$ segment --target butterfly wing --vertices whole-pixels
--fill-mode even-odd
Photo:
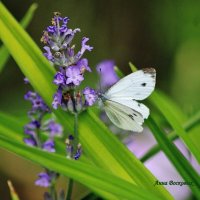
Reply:
[[[148,97],[152,92],[154,90],[156,77],[156,72],[154,68],[146,68],[142,70],[139,70],[123,78],[111,87],[105,94],[105,96],[109,99],[116,98],[125,100],[125,99],[129,100],[131,99],[138,100],[142,100]]]
[[[114,124],[118,127],[122,129],[127,130],[139,132],[141,132],[143,129],[141,125],[143,124],[144,120],[141,114],[138,112],[129,107],[113,101],[107,100],[104,103],[104,108],[107,115],[112,122]]]
[[[108,99],[110,100],[126,106],[136,111],[141,114],[144,119],[147,119],[149,115],[150,111],[149,113],[149,108],[147,107],[143,104],[131,99],[115,98],[110,98],[112,99]]]

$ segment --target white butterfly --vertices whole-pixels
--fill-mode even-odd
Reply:
[[[148,118],[149,114],[149,109],[143,104],[136,101],[137,100],[142,100],[148,97],[153,91],[155,87],[156,77],[156,72],[154,68],[144,68],[146,69],[136,71],[125,77],[120,80],[115,84],[104,94],[100,94],[99,96],[103,103],[105,111],[107,115],[112,122],[114,124],[121,129],[139,132],[141,132],[143,129],[142,125],[144,121],[144,119]]]

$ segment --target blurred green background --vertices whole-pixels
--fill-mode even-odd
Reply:
[[[84,54],[89,60],[90,67],[95,71],[95,67],[97,63],[105,59],[114,59],[116,64],[127,75],[130,71],[128,64],[129,60],[139,68],[148,67],[154,67],[157,71],[157,83],[156,87],[166,92],[171,98],[175,100],[186,114],[191,115],[200,107],[200,5],[200,1],[194,0],[164,0],[160,1],[156,0],[148,1],[142,0],[138,1],[134,0],[103,0],[99,1],[91,0],[59,0],[55,1],[51,0],[36,1],[26,0],[4,0],[2,1],[18,20],[22,18],[28,8],[33,2],[37,2],[39,6],[32,21],[27,30],[37,44],[42,48],[40,41],[42,33],[46,26],[50,24],[53,11],[60,11],[63,16],[70,16],[69,26],[73,28],[79,27],[82,31],[75,39],[74,43],[79,43],[82,36],[86,36],[90,38],[89,44],[94,47],[93,52]],[[23,82],[23,75],[17,67],[15,63],[11,57],[0,75],[0,110],[21,117],[25,116],[30,105],[23,98],[24,93],[28,90],[27,86]],[[12,165],[15,163],[8,153],[1,151],[1,164],[0,162],[1,173],[7,174],[1,178],[0,183],[4,185],[7,178],[16,179],[21,179],[15,175],[24,172],[18,165],[14,169]],[[90,85],[94,85],[94,78],[90,79],[91,73],[87,81]],[[18,189],[24,183],[18,181]],[[33,177],[36,173],[37,169],[33,168]],[[32,199],[25,195],[24,199]],[[3,196],[3,199],[8,199],[8,196]],[[4,162],[8,163],[5,168]],[[18,170],[16,173],[12,172],[14,170]],[[2,192],[0,188],[0,197]]]

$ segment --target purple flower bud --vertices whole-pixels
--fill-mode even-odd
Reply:
[[[97,65],[97,70],[100,75],[101,81],[101,86],[104,87],[109,87],[111,86],[119,80],[118,76],[117,75],[114,70],[114,65],[115,65],[113,60],[105,60],[103,61]]]
[[[49,187],[51,183],[51,178],[48,173],[44,172],[43,172],[39,174],[38,175],[39,178],[35,181],[35,185],[43,187]]]
[[[44,103],[42,99],[38,97],[39,98],[34,99],[32,102],[33,109],[43,109]]]
[[[83,37],[82,40],[82,44],[81,53],[83,54],[85,50],[86,50],[90,51],[94,48],[88,45],[86,45],[87,41],[89,41],[89,38],[85,37]]]
[[[88,60],[84,58],[84,59],[79,60],[77,63],[77,65],[80,69],[80,70],[82,73],[86,70],[90,72],[91,72],[91,70],[89,66],[88,65]]]
[[[39,121],[35,120],[33,121],[32,121],[26,125],[25,124],[25,128],[35,130],[35,129],[40,127],[40,125]]]
[[[56,26],[48,26],[47,28],[47,32],[51,34],[55,33],[56,31]]]
[[[68,17],[64,17],[63,20],[63,24],[67,25],[66,24],[68,23],[69,19]]]
[[[83,91],[83,93],[85,97],[86,105],[88,106],[92,106],[95,102],[97,99],[97,94],[95,90],[88,87],[86,87]]]
[[[57,85],[65,84],[66,80],[65,81],[65,77],[61,72],[57,72],[55,76],[54,77],[54,81],[53,82]]]
[[[53,56],[49,47],[48,46],[44,46],[46,47],[42,47],[46,50],[46,53],[42,54],[49,60],[52,61],[53,60]]]
[[[82,148],[80,142],[77,147],[77,150],[75,156],[74,154],[74,159],[77,160],[79,159],[82,153]]]
[[[24,138],[24,143],[25,143],[30,146],[37,146],[37,144],[34,138],[32,137],[28,138]]]
[[[66,79],[66,84],[70,84],[71,83],[75,85],[76,86],[80,85],[80,83],[84,80],[83,75],[82,75],[79,67],[75,66],[71,66],[67,68],[66,71],[67,81]]]
[[[30,83],[28,79],[28,78],[25,77],[24,79],[24,83],[27,84],[29,84]]]
[[[37,94],[35,92],[29,91],[24,95],[24,99],[27,100],[31,101],[36,98]]]
[[[78,61],[82,56],[86,50],[90,51],[94,48],[88,45],[86,45],[86,43],[89,39],[90,38],[83,37],[82,40],[81,46],[82,44],[81,50],[77,53],[75,57],[76,57],[75,61],[76,59]]]
[[[46,141],[42,146],[43,150],[45,150],[49,152],[55,152],[55,145],[53,140],[50,139]]]

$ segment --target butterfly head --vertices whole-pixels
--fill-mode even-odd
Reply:
[[[100,92],[98,94],[98,98],[104,103],[108,98],[105,96],[106,95]]]

